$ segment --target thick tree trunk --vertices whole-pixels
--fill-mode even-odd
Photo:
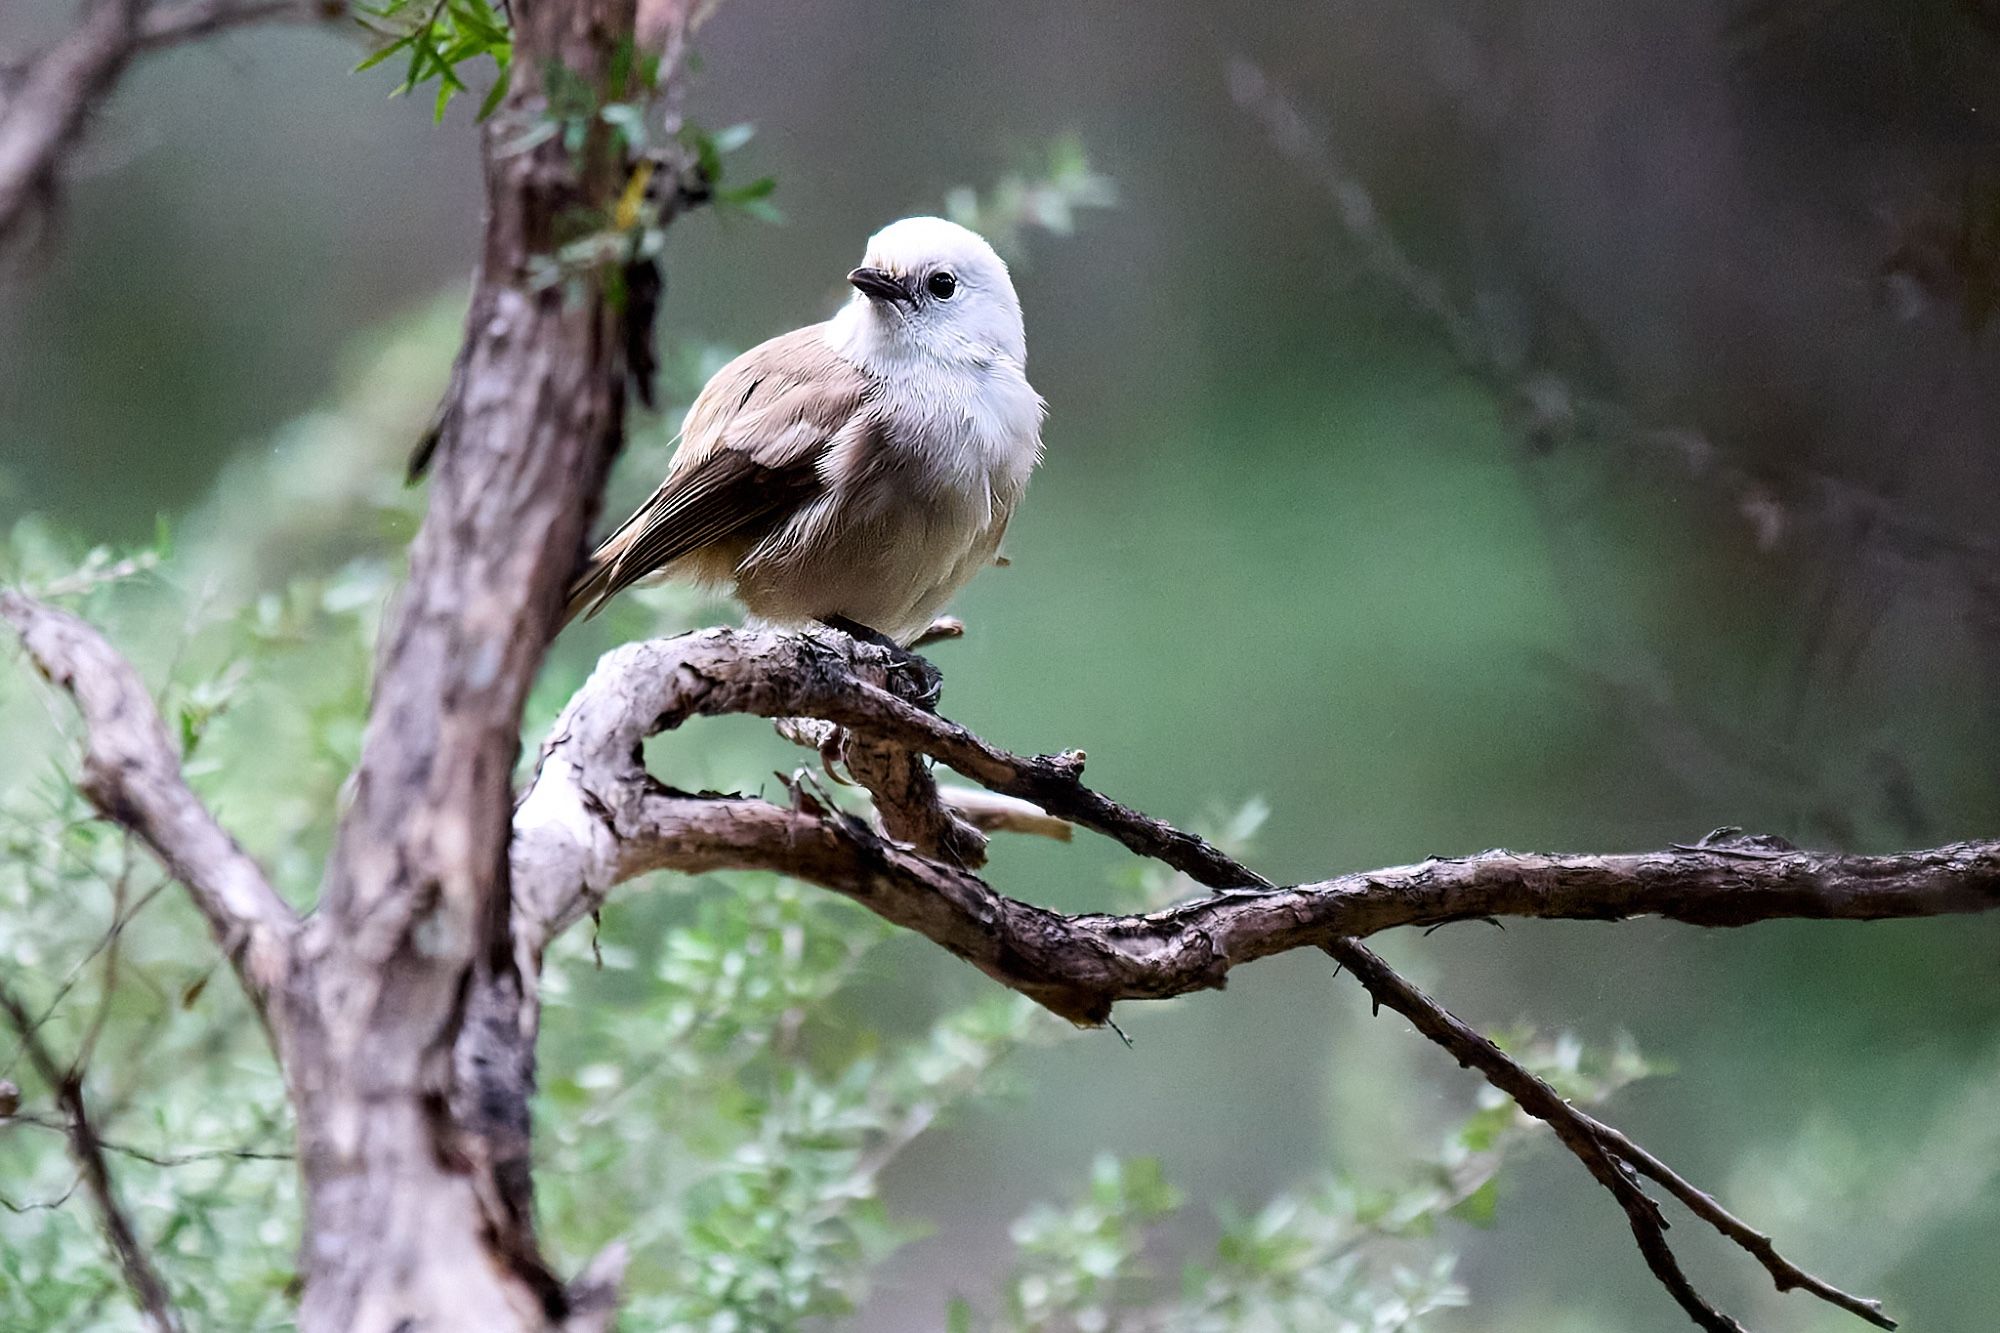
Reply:
[[[520,715],[623,427],[624,338],[595,272],[537,288],[528,261],[555,255],[565,231],[602,217],[624,183],[622,153],[594,113],[581,152],[556,133],[524,152],[518,145],[553,113],[541,85],[552,67],[604,104],[629,98],[632,75],[633,0],[539,0],[515,5],[514,90],[484,135],[488,230],[459,373],[432,471],[430,506],[384,641],[365,747],[317,913],[305,929],[295,979],[275,1022],[293,1082],[308,1207],[302,1327],[310,1333],[464,1329],[490,1333],[567,1327],[571,1303],[536,1251],[526,1153],[534,1020],[511,940],[507,855]]]

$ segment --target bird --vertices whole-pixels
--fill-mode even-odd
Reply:
[[[853,291],[833,318],[772,338],[727,363],[691,403],[668,474],[649,499],[597,546],[569,590],[565,622],[594,613],[632,584],[678,578],[731,589],[754,621],[780,627],[826,624],[901,650],[916,642],[964,583],[997,559],[1000,543],[1040,459],[1046,404],[1027,379],[1024,321],[1007,264],[977,232],[938,217],[910,217],[876,231],[847,280]]]

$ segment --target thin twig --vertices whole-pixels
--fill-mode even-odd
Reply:
[[[1655,1276],[1697,1324],[1711,1333],[1745,1333],[1740,1324],[1708,1303],[1691,1285],[1665,1239],[1667,1224],[1658,1207],[1595,1132],[1595,1123],[1576,1110],[1552,1087],[1401,976],[1364,946],[1348,938],[1330,942],[1325,949],[1344,969],[1356,977],[1377,1003],[1403,1015],[1422,1035],[1443,1048],[1463,1066],[1474,1068],[1528,1113],[1545,1122],[1624,1210],[1639,1250]]]
[[[115,919],[99,938],[71,967],[34,1021],[38,1028],[47,1021],[79,982],[89,967],[135,919],[174,882],[165,878],[143,894],[122,917]],[[0,1067],[0,1078],[10,1073],[24,1052],[18,1049]],[[82,868],[87,872],[92,868],[85,864]]]
[[[292,1151],[246,1148],[201,1149],[184,1153],[160,1154],[130,1144],[101,1137],[97,1140],[102,1150],[158,1167],[170,1169],[193,1164],[227,1160],[250,1161],[289,1161],[297,1159]],[[68,1133],[67,1125],[60,1120],[35,1114],[21,1114],[10,1118],[4,1123],[23,1125],[59,1133]]]
[[[113,882],[112,924],[107,931],[107,941],[103,952],[104,966],[100,992],[94,1014],[71,1062],[72,1072],[80,1072],[89,1065],[99,1040],[110,1017],[119,986],[123,935],[122,921],[125,917],[132,870],[131,836],[128,832],[121,840],[121,867]]]
[[[82,1184],[82,1176],[77,1176],[62,1194],[54,1198],[26,1203],[20,1203],[0,1194],[0,1207],[16,1215],[23,1215],[35,1212],[59,1209],[73,1197]]]
[[[82,1183],[96,1206],[102,1228],[139,1309],[156,1333],[181,1333],[182,1323],[173,1307],[166,1283],[140,1242],[135,1227],[119,1199],[105,1157],[105,1147],[90,1118],[84,1094],[82,1070],[63,1067],[45,1042],[27,1009],[6,986],[0,984],[0,1009],[15,1029],[36,1072],[51,1089],[65,1122],[65,1128]]]
[[[1772,1239],[1732,1214],[1710,1195],[1682,1177],[1654,1155],[1619,1130],[1578,1111],[1612,1152],[1677,1197],[1688,1209],[1756,1258],[1768,1270],[1779,1292],[1800,1288],[1883,1329],[1895,1329],[1896,1322],[1884,1315],[1880,1301],[1852,1295],[1797,1267],[1778,1252]]]

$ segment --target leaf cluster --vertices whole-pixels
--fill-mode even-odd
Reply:
[[[483,121],[497,108],[507,91],[512,58],[512,34],[505,14],[484,0],[381,0],[377,4],[358,3],[355,7],[356,20],[379,45],[355,67],[357,73],[398,58],[408,62],[394,95],[411,94],[435,79],[434,117],[441,122],[453,96],[471,92],[463,67],[488,58],[496,71],[476,113]]]

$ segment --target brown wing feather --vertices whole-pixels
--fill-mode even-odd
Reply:
[[[870,379],[833,353],[816,326],[768,341],[728,364],[711,379],[689,410],[681,444],[665,481],[637,512],[599,545],[570,591],[568,615],[594,614],[611,596],[685,557],[715,547],[747,549],[824,488],[818,467],[822,455],[874,393]]]

